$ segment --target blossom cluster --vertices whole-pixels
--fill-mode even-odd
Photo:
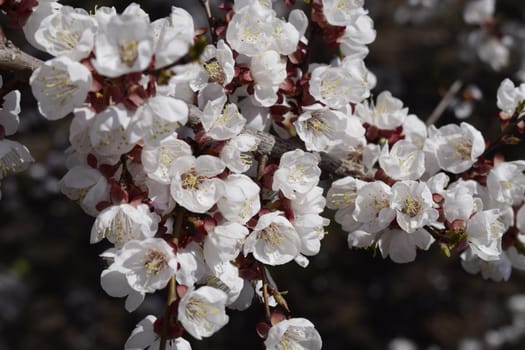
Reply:
[[[370,178],[366,180],[350,176],[335,181],[329,189],[327,207],[336,210],[335,220],[348,232],[348,244],[353,247],[377,247],[384,258],[389,257],[395,262],[404,263],[413,261],[416,257],[417,248],[427,250],[436,240],[447,255],[453,249],[461,253],[463,268],[472,273],[482,272],[483,277],[498,280],[508,280],[512,268],[524,269],[523,243],[525,239],[524,214],[525,191],[524,180],[525,163],[521,161],[505,161],[500,154],[492,154],[494,143],[487,148],[482,134],[470,124],[464,122],[459,125],[450,124],[437,128],[433,126],[427,127],[416,117],[408,114],[405,110],[397,123],[381,130],[385,135],[384,144],[374,157],[362,158]],[[499,87],[497,104],[501,111],[500,118],[522,124],[525,84],[517,87],[508,78]],[[376,107],[390,116],[400,112],[401,104],[388,110],[380,101],[383,96],[379,95]],[[504,134],[499,141],[506,144],[514,142],[512,134]]]
[[[502,33],[495,18],[496,0],[472,0],[466,3],[463,14],[464,19],[467,24],[479,26],[479,28],[470,32],[467,38],[467,43],[469,48],[476,51],[478,56],[481,61],[490,65],[492,69],[498,71],[507,66],[510,60],[510,51],[513,41],[511,37]]]
[[[3,96],[3,103],[0,109],[0,180],[9,175],[25,171],[33,161],[28,149],[19,142],[7,139],[6,136],[10,136],[16,133],[20,122],[19,115],[21,111],[20,104],[20,91],[16,90],[11,90]],[[2,77],[0,75],[0,89],[3,84]],[[1,199],[1,191],[0,196]]]
[[[520,127],[525,97],[525,88],[504,80],[497,94],[504,134],[500,141],[488,145],[479,130],[467,123],[428,127],[387,90],[371,97],[377,79],[363,63],[377,34],[362,0],[315,0],[308,2],[308,11],[293,9],[286,19],[277,15],[270,0],[236,0],[233,5],[221,4],[222,18],[210,18],[209,33],[194,27],[193,17],[184,9],[173,7],[168,17],[152,21],[140,6],[132,3],[121,14],[111,7],[98,7],[93,14],[49,0],[32,3],[32,13],[23,21],[26,38],[33,45],[53,56],[34,71],[29,82],[41,114],[51,121],[72,115],[66,175],[60,182],[61,191],[95,219],[90,236],[91,244],[106,240],[112,246],[101,255],[109,264],[101,275],[101,287],[111,296],[125,298],[125,309],[135,311],[149,294],[168,289],[169,300],[166,310],[141,320],[127,341],[125,349],[191,349],[186,333],[197,339],[211,336],[228,323],[226,309],[245,310],[255,297],[265,304],[266,319],[255,327],[268,349],[320,349],[323,342],[311,321],[294,316],[270,274],[270,267],[294,262],[306,268],[310,257],[318,254],[329,221],[323,214],[325,206],[335,211],[335,220],[348,233],[349,247],[372,247],[399,264],[415,260],[417,248],[425,250],[437,242],[446,254],[457,250],[467,271],[497,280],[508,279],[512,268],[525,269],[525,178],[523,161],[505,162],[493,147],[515,141],[510,131]],[[332,177],[321,170],[324,159],[340,159],[346,176],[331,183],[326,195],[320,184],[321,176]],[[314,36],[337,55],[330,63],[310,63]],[[283,148],[266,151],[278,141]],[[13,127],[2,124],[6,132]]]

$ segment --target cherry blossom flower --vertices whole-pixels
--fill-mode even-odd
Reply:
[[[42,115],[50,120],[54,120],[62,118],[73,111],[74,107],[80,107],[85,101],[90,88],[92,79],[91,74],[85,66],[66,57],[62,56],[47,61],[34,71],[30,79],[30,83],[33,94],[38,101],[39,110]]]
[[[321,171],[318,165],[319,159],[313,154],[305,152],[301,150],[296,150],[294,151],[289,151],[282,155],[279,165],[279,169],[275,172],[273,180],[272,189],[276,191],[280,190],[288,199],[295,199],[297,193],[304,194],[311,190],[318,182]]]
[[[437,210],[433,208],[433,202],[432,195],[427,185],[423,182],[419,182],[407,180],[395,183],[392,188],[392,202],[391,207],[396,210],[396,219],[399,226],[408,233],[412,233],[426,225],[433,225],[440,226],[437,221],[439,214]]]
[[[63,5],[57,12],[48,16],[43,20],[35,34],[36,41],[50,54],[54,56],[66,56],[74,60],[78,61],[89,56],[93,48],[95,35],[97,31],[97,21],[88,14],[85,10]]]
[[[355,202],[355,209],[353,213],[353,216],[356,221],[363,225],[359,228],[370,233],[375,233],[384,229],[387,228],[396,216],[396,211],[391,208],[392,193],[392,189],[382,181],[374,181],[359,188]]]
[[[387,130],[392,130],[402,125],[405,119],[407,118],[408,108],[403,108],[403,104],[402,101],[392,96],[389,91],[383,91],[378,96],[375,105],[372,105],[367,102],[365,102],[356,106],[356,115],[360,117],[365,122],[377,127],[377,128]]]
[[[215,176],[224,171],[225,165],[219,158],[207,155],[204,155],[197,158],[190,156],[183,156],[176,159],[173,163],[171,169],[172,173],[171,194],[178,204],[193,212],[199,213],[203,213],[210,209],[219,199],[224,191],[224,183]]]
[[[223,181],[225,188],[225,190],[222,196],[217,203],[217,207],[226,220],[242,224],[246,224],[251,218],[259,212],[261,206],[259,198],[260,188],[250,177],[240,174],[231,174]]]
[[[185,330],[195,338],[200,340],[204,337],[208,337],[212,335],[221,328],[228,323],[229,319],[225,312],[225,307],[227,296],[222,290],[208,286],[204,286],[194,290],[189,290],[180,301],[178,308],[178,317]]]
[[[390,151],[387,143],[383,149],[379,158],[379,163],[381,167],[388,176],[396,180],[416,180],[420,178],[425,171],[425,155],[423,151],[407,140],[400,140],[393,145]]]
[[[204,244],[204,257],[209,266],[212,267],[231,260],[237,257],[241,251],[246,237],[249,233],[248,229],[244,226],[240,224],[232,222],[226,222],[216,226],[209,232]]]
[[[160,335],[155,332],[155,323],[157,319],[155,316],[149,315],[139,322],[125,343],[125,350],[154,350],[160,348],[161,339]],[[181,337],[178,337],[174,339],[168,339],[166,343],[166,350],[191,350],[191,346],[188,341]]]
[[[363,8],[364,0],[322,0],[323,8],[323,13],[327,20],[329,24],[337,26],[343,26],[352,25],[361,14],[366,11]]]
[[[434,154],[440,167],[444,170],[457,174],[462,172],[470,168],[485,149],[485,143],[483,137],[480,132],[468,123],[462,122],[460,126],[453,124],[449,124],[437,129],[434,127],[430,127],[429,138],[425,145],[426,149]]]
[[[520,102],[525,101],[525,84],[522,84],[518,87],[515,86],[513,82],[509,79],[505,79],[500,85],[497,92],[497,106],[505,113],[510,116],[514,114],[516,109]]]
[[[267,338],[264,343],[267,350],[289,349],[297,349],[320,350],[322,347],[322,340],[314,325],[306,319],[302,318],[291,318],[280,322],[270,328]]]
[[[120,204],[122,205],[111,206],[102,211],[97,217],[93,225],[91,232],[91,243],[96,243],[106,238],[118,248],[122,247],[128,241],[153,237],[157,231],[158,224],[161,218],[156,214],[150,212],[147,205],[141,204],[136,207],[128,204]]]
[[[266,214],[260,216],[258,221],[252,232],[247,238],[244,244],[244,256],[251,252],[257,260],[268,265],[282,265],[296,258],[299,253],[301,245],[301,240],[294,226],[283,216],[277,211]]]
[[[108,77],[117,77],[127,73],[143,71],[150,64],[151,58],[154,52],[154,43],[149,28],[150,26],[149,19],[142,16],[134,16],[130,14],[112,16],[108,23],[105,31],[98,33],[95,39],[95,47],[96,57],[91,61],[95,69],[101,74]]]
[[[499,209],[491,209],[476,213],[467,223],[466,232],[468,237],[467,241],[471,249],[473,254],[486,261],[491,261],[498,260],[502,253],[501,239],[505,230],[503,223],[499,219],[501,213],[500,213]]]
[[[172,248],[165,240],[156,238],[148,238],[141,240],[132,240],[123,245],[121,250],[115,256],[114,263],[109,267],[123,273],[130,287],[136,291],[142,293],[151,293],[164,288],[175,273],[177,269],[177,260]]]

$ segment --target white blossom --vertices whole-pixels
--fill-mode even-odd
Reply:
[[[185,330],[195,338],[200,340],[204,337],[208,337],[212,335],[221,328],[228,323],[229,319],[225,312],[225,306],[227,299],[227,294],[216,288],[208,286],[203,286],[196,290],[191,289],[181,298],[178,308],[178,317]]]
[[[209,269],[208,270],[208,274],[198,283],[204,283],[208,286],[216,288],[227,294],[226,306],[228,306],[235,302],[239,297],[244,287],[244,279],[239,276],[239,269],[234,265],[228,261],[216,264]]]
[[[158,36],[154,42],[155,52],[155,68],[160,68],[166,66],[175,62],[185,55],[186,55],[190,47],[193,43],[193,38],[195,30],[192,16],[184,9],[172,6],[171,13],[167,18],[158,20],[159,31]]]
[[[219,225],[215,226],[211,232],[208,232],[208,235],[204,243],[204,257],[209,266],[213,268],[215,266],[234,259],[238,256],[242,249],[246,237],[249,233],[248,229],[244,226],[238,223],[230,222],[226,222]]]
[[[330,209],[336,210],[335,219],[337,223],[341,224],[344,231],[350,232],[358,228],[360,224],[354,219],[353,214],[355,207],[355,200],[357,196],[357,190],[367,183],[351,176],[347,176],[347,177],[334,181],[329,189],[326,197],[327,201],[326,206]]]
[[[375,105],[365,102],[356,106],[356,115],[360,117],[363,121],[380,129],[388,130],[392,130],[402,125],[405,119],[407,118],[408,108],[403,108],[403,102],[397,98],[393,97],[389,91],[383,91],[378,96]]]
[[[274,174],[272,188],[275,191],[281,191],[288,199],[295,199],[297,193],[304,194],[311,190],[318,182],[321,171],[318,166],[319,158],[313,154],[305,152],[301,150],[295,150],[284,153],[281,157],[278,170]]]
[[[417,248],[428,250],[431,245],[434,241],[434,238],[425,229],[417,229],[412,233],[408,233],[402,230],[396,229],[387,229],[382,233],[378,243],[380,251],[383,257],[383,258],[390,257],[395,263],[407,263],[415,260],[417,252]]]
[[[54,14],[58,13],[63,5],[59,3],[55,0],[42,0],[38,2],[37,6],[33,8],[32,12],[23,28],[23,30],[26,40],[34,47],[43,51],[46,51],[46,47],[40,44],[36,37],[36,31],[40,28],[43,21]]]
[[[444,196],[443,211],[445,217],[449,222],[453,222],[456,220],[460,220],[467,221],[476,211],[482,210],[483,206],[481,199],[475,197],[468,187],[465,186],[458,183],[456,186],[452,186],[441,194]]]
[[[192,286],[203,278],[206,274],[207,270],[202,246],[199,243],[191,242],[184,247],[178,247],[176,256],[179,268],[176,274],[176,279],[177,283],[187,286]]]
[[[460,126],[453,124],[449,124],[437,129],[433,126],[429,128],[430,133],[425,145],[425,147],[433,152],[441,169],[457,174],[469,169],[477,159],[485,151],[485,143],[482,134],[476,129],[468,123],[462,122]]]
[[[95,39],[95,47],[96,57],[91,61],[95,69],[101,74],[108,77],[117,77],[124,74],[141,71],[147,68],[150,63],[154,50],[154,44],[150,29],[149,19],[142,16],[135,16],[131,14],[123,14],[111,17],[105,31],[98,33]]]
[[[392,191],[390,187],[381,181],[375,181],[362,186],[358,189],[355,201],[355,209],[353,213],[353,216],[356,221],[363,224],[359,229],[371,233],[375,233],[387,228],[396,216],[396,211],[391,208]]]
[[[208,136],[216,140],[228,140],[238,135],[242,130],[247,120],[240,114],[236,105],[231,103],[226,104],[227,100],[226,95],[223,95],[218,98],[207,102],[200,119],[204,129]]]
[[[45,18],[41,23],[39,28],[35,34],[35,38],[42,47],[49,53],[54,56],[67,56],[73,60],[78,61],[89,56],[93,48],[95,35],[97,31],[97,21],[88,14],[85,10],[68,6],[62,6],[57,12]]]
[[[231,48],[222,39],[217,42],[217,46],[211,45],[207,45],[204,50],[199,59],[203,67],[196,82],[193,82],[194,87],[200,90],[205,87],[206,84],[211,83],[216,83],[225,86],[231,83],[234,77],[235,72],[234,65],[235,67],[235,62]]]
[[[362,59],[366,57],[369,51],[366,45],[368,45],[375,41],[376,37],[376,32],[374,28],[374,23],[370,16],[363,14],[357,18],[353,24],[346,26],[345,31],[341,39],[340,50],[347,57]]]
[[[525,161],[516,161],[512,162],[504,162],[497,165],[491,169],[487,178],[487,188],[491,198],[499,202],[513,206],[518,205],[524,200],[525,190],[525,176],[523,172],[525,169]]]
[[[128,312],[133,312],[141,305],[145,297],[145,293],[134,290],[129,284],[126,278],[125,273],[119,270],[113,263],[110,267],[102,271],[100,281],[102,289],[110,296],[119,298],[126,297],[125,307]],[[111,254],[113,258],[115,256]]]
[[[169,171],[174,161],[181,156],[191,156],[192,152],[191,147],[185,142],[172,135],[165,138],[159,142],[159,145],[151,145],[147,144],[143,147],[141,155],[141,161],[145,171],[149,177],[163,184],[170,184],[171,182],[170,172]]]
[[[142,139],[148,145],[158,145],[161,140],[169,136],[174,134],[179,127],[186,124],[188,117],[188,106],[183,101],[170,97],[157,95],[148,99],[146,103],[138,108],[131,123],[129,132],[132,136],[132,139]]]
[[[34,160],[30,154],[28,148],[18,142],[9,140],[8,139],[0,140],[0,180],[6,176],[10,174],[21,172],[26,170]]]
[[[155,332],[154,326],[157,319],[155,316],[149,315],[139,322],[125,343],[125,350],[157,350],[160,348],[161,336]],[[167,339],[166,344],[166,350],[191,350],[191,346],[189,342],[181,337],[173,339]]]
[[[521,84],[520,86],[516,87],[513,82],[509,79],[504,79],[500,85],[497,92],[497,106],[504,112],[510,116],[514,114],[519,104],[523,101],[525,101],[525,84]]]
[[[411,142],[406,140],[400,140],[394,144],[390,150],[387,143],[384,147],[379,158],[379,163],[381,167],[388,176],[396,180],[416,180],[420,178],[425,171],[425,156],[424,152]]]
[[[363,7],[364,5],[364,0],[322,0],[323,9],[323,13],[326,18],[327,22],[332,25],[339,26],[343,26],[352,25],[356,20],[364,11]]]
[[[467,226],[465,231],[467,235],[467,242],[473,253],[481,259],[487,261],[494,261],[500,259],[502,252],[501,239],[505,231],[504,225],[499,219],[501,214],[499,209],[489,209],[477,213],[467,222]]]
[[[391,207],[396,210],[396,218],[397,222],[401,228],[408,233],[412,233],[426,225],[440,226],[437,222],[439,214],[437,210],[433,208],[433,203],[432,194],[427,185],[423,182],[419,182],[407,180],[395,183],[392,188],[392,202]]]
[[[121,250],[115,255],[114,268],[124,273],[130,287],[139,292],[146,293],[152,293],[158,290],[165,288],[169,281],[175,274],[177,270],[177,260],[172,248],[165,240],[157,238],[147,238],[143,240],[132,240],[123,245]]]
[[[357,143],[365,135],[365,130],[358,118],[352,115],[348,116],[342,112],[329,109],[318,104],[303,107],[304,111],[294,123],[298,136],[304,141],[306,149],[310,151],[327,151],[332,147],[340,143]]]
[[[322,66],[316,67],[312,72],[309,89],[310,94],[317,100],[334,109],[339,109],[344,107],[350,103],[359,103],[365,98],[369,96],[369,90],[373,84],[368,80],[369,74],[361,60],[348,60],[345,66],[338,67]]]
[[[49,60],[35,70],[30,79],[30,83],[33,94],[37,100],[40,113],[49,120],[54,120],[62,118],[71,112],[76,107],[80,107],[85,101],[90,88],[92,79],[90,71],[83,65],[64,56]]]
[[[161,218],[156,214],[150,212],[148,206],[144,204],[140,204],[135,207],[128,204],[121,204],[108,207],[101,212],[97,217],[93,225],[91,232],[91,243],[96,243],[106,238],[118,248],[123,246],[128,241],[153,237],[157,231],[158,224]]]
[[[129,124],[131,120],[131,113],[122,104],[107,107],[104,111],[97,114],[94,121],[91,125],[89,132],[90,141],[92,146],[96,152],[104,156],[113,157],[118,160],[122,154],[129,152],[134,147],[136,142],[139,140],[138,136],[130,132]]]
[[[260,141],[257,137],[249,134],[239,134],[227,142],[221,150],[220,157],[224,162],[229,170],[235,173],[243,173],[249,170],[253,164],[253,156],[252,152],[256,150]]]
[[[269,8],[262,5],[259,1],[255,1],[246,6],[237,9],[236,12],[228,24],[228,28],[226,34],[226,38],[228,42],[234,50],[242,54],[252,57],[263,53],[267,51],[273,43],[273,24],[274,12]]]
[[[272,326],[264,343],[267,350],[293,349],[302,350],[320,350],[322,347],[322,340],[314,325],[306,319],[302,318],[292,318],[290,319],[284,320]]]
[[[99,212],[96,208],[98,203],[109,200],[109,185],[105,177],[97,170],[84,165],[79,165],[69,170],[60,181],[60,189],[69,199],[77,201],[84,211],[91,216],[96,216]]]
[[[183,156],[176,159],[173,163],[171,169],[172,174],[171,193],[176,202],[190,211],[198,213],[203,213],[210,209],[219,199],[224,190],[224,184],[216,176],[224,171],[225,165],[219,158],[207,155],[203,155],[197,158],[190,156]]]
[[[250,72],[255,82],[254,89],[254,99],[263,106],[266,107],[272,106],[277,100],[277,93],[279,86],[286,78],[286,63],[276,51],[270,50],[262,53],[252,58],[250,65]]]
[[[495,0],[470,0],[466,5],[463,14],[464,19],[466,23],[473,24],[477,24],[481,25],[492,18],[495,8]]]
[[[4,136],[9,136],[14,134],[17,130],[20,122],[19,115],[21,111],[20,104],[20,91],[14,90],[6,94],[3,98],[3,103],[0,109],[0,125],[3,129]],[[0,88],[3,85],[1,75],[0,77]]]
[[[222,215],[226,220],[242,224],[246,224],[252,217],[258,213],[261,207],[259,196],[260,188],[250,177],[240,174],[231,174],[223,181],[225,188],[224,193],[217,203],[218,208]]]
[[[466,271],[472,274],[476,274],[481,272],[482,277],[485,279],[490,279],[497,282],[506,281],[510,278],[512,267],[511,263],[505,254],[501,255],[497,260],[486,261],[478,257],[471,249],[468,249],[461,254],[461,265]]]
[[[294,227],[280,212],[276,211],[267,214],[261,215],[255,227],[252,232],[247,238],[244,245],[244,254],[252,253],[257,260],[265,264],[272,265],[282,265],[296,258],[299,253],[301,242],[300,238]]]

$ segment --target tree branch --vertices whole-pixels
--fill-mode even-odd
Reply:
[[[259,144],[256,153],[270,155],[277,158],[286,152],[297,149],[304,149],[304,145],[296,139],[290,139],[286,140],[277,138],[269,133],[251,128],[245,127],[241,133],[252,135],[259,140]],[[351,160],[335,158],[325,153],[321,153],[321,158],[320,167],[325,173],[335,175],[344,176],[351,175],[360,178],[366,177],[363,170],[363,166],[357,162]],[[199,124],[201,116],[203,112],[199,110],[197,106],[190,106],[189,124]]]
[[[5,70],[17,73],[23,73],[24,78],[28,79],[32,72],[34,70],[44,63],[42,61],[22,51],[6,38],[1,27],[0,29],[0,70]]]
[[[33,70],[42,65],[42,61],[22,51],[9,41],[5,37],[0,27],[0,70],[5,70],[14,71],[22,82],[27,82]],[[304,148],[303,144],[296,139],[284,140],[275,137],[269,133],[249,128],[245,128],[243,132],[254,136],[260,141],[257,153],[278,157],[286,152],[297,149]],[[363,168],[359,163],[348,160],[335,158],[327,154],[322,153],[320,166],[323,171],[329,174],[343,176],[350,175],[358,177],[363,177]],[[190,123],[196,123],[200,122],[200,114],[203,114],[197,107],[193,106],[190,111]]]
[[[463,82],[460,80],[456,80],[450,87],[447,92],[426,121],[426,126],[435,124],[440,118],[445,110],[449,105],[454,96],[457,94],[463,85]]]

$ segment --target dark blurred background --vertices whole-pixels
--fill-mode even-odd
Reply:
[[[21,127],[15,138],[27,145],[37,162],[24,174],[2,180],[2,198],[0,208],[0,350],[121,349],[136,323],[148,314],[160,314],[164,306],[164,295],[149,296],[137,312],[129,314],[124,310],[123,300],[108,297],[100,288],[99,277],[105,266],[99,255],[108,246],[88,244],[92,219],[58,192],[58,181],[65,172],[63,151],[68,145],[68,120],[49,122],[39,115],[29,91],[24,91]],[[525,349],[525,338],[518,335],[513,343],[504,342],[501,334],[514,321],[507,305],[510,297],[525,292],[524,274],[514,270],[509,282],[495,283],[463,272],[458,257],[445,258],[435,246],[428,252],[419,252],[416,263],[397,265],[368,251],[348,250],[345,235],[335,228],[324,239],[321,252],[306,270],[292,264],[270,269],[280,289],[289,291],[287,300],[295,316],[310,318],[322,335],[325,349],[391,349],[395,350],[442,349],[478,350],[485,349]],[[495,93],[502,78],[514,76],[521,62],[520,52],[524,46],[525,4],[522,0],[500,0],[497,6],[497,19],[506,25],[501,28],[516,39],[510,66],[498,73],[476,60],[461,38],[474,28],[462,23],[464,1],[446,0],[367,0],[366,5],[374,19],[378,35],[365,62],[378,78],[376,93],[388,89],[423,119],[429,116],[453,81],[460,78],[467,84],[476,84],[483,92],[484,98],[475,104],[473,114],[467,121],[477,126],[490,138],[497,132]],[[263,307],[255,300],[252,307],[243,313],[230,312],[230,323],[212,338],[204,341],[192,341],[193,349],[263,349],[262,341],[257,337],[254,325],[264,317]],[[165,16],[173,5],[184,7],[196,14],[196,27],[204,26],[204,14],[196,0],[184,1],[149,0],[139,1],[154,19]],[[63,1],[92,11],[96,6],[115,5],[120,12],[127,3],[120,1]],[[8,36],[26,51],[45,57],[29,47],[19,32],[7,29],[4,17],[1,22]],[[443,115],[439,123],[457,122],[450,108]],[[509,157],[523,158],[523,153],[517,148]]]

